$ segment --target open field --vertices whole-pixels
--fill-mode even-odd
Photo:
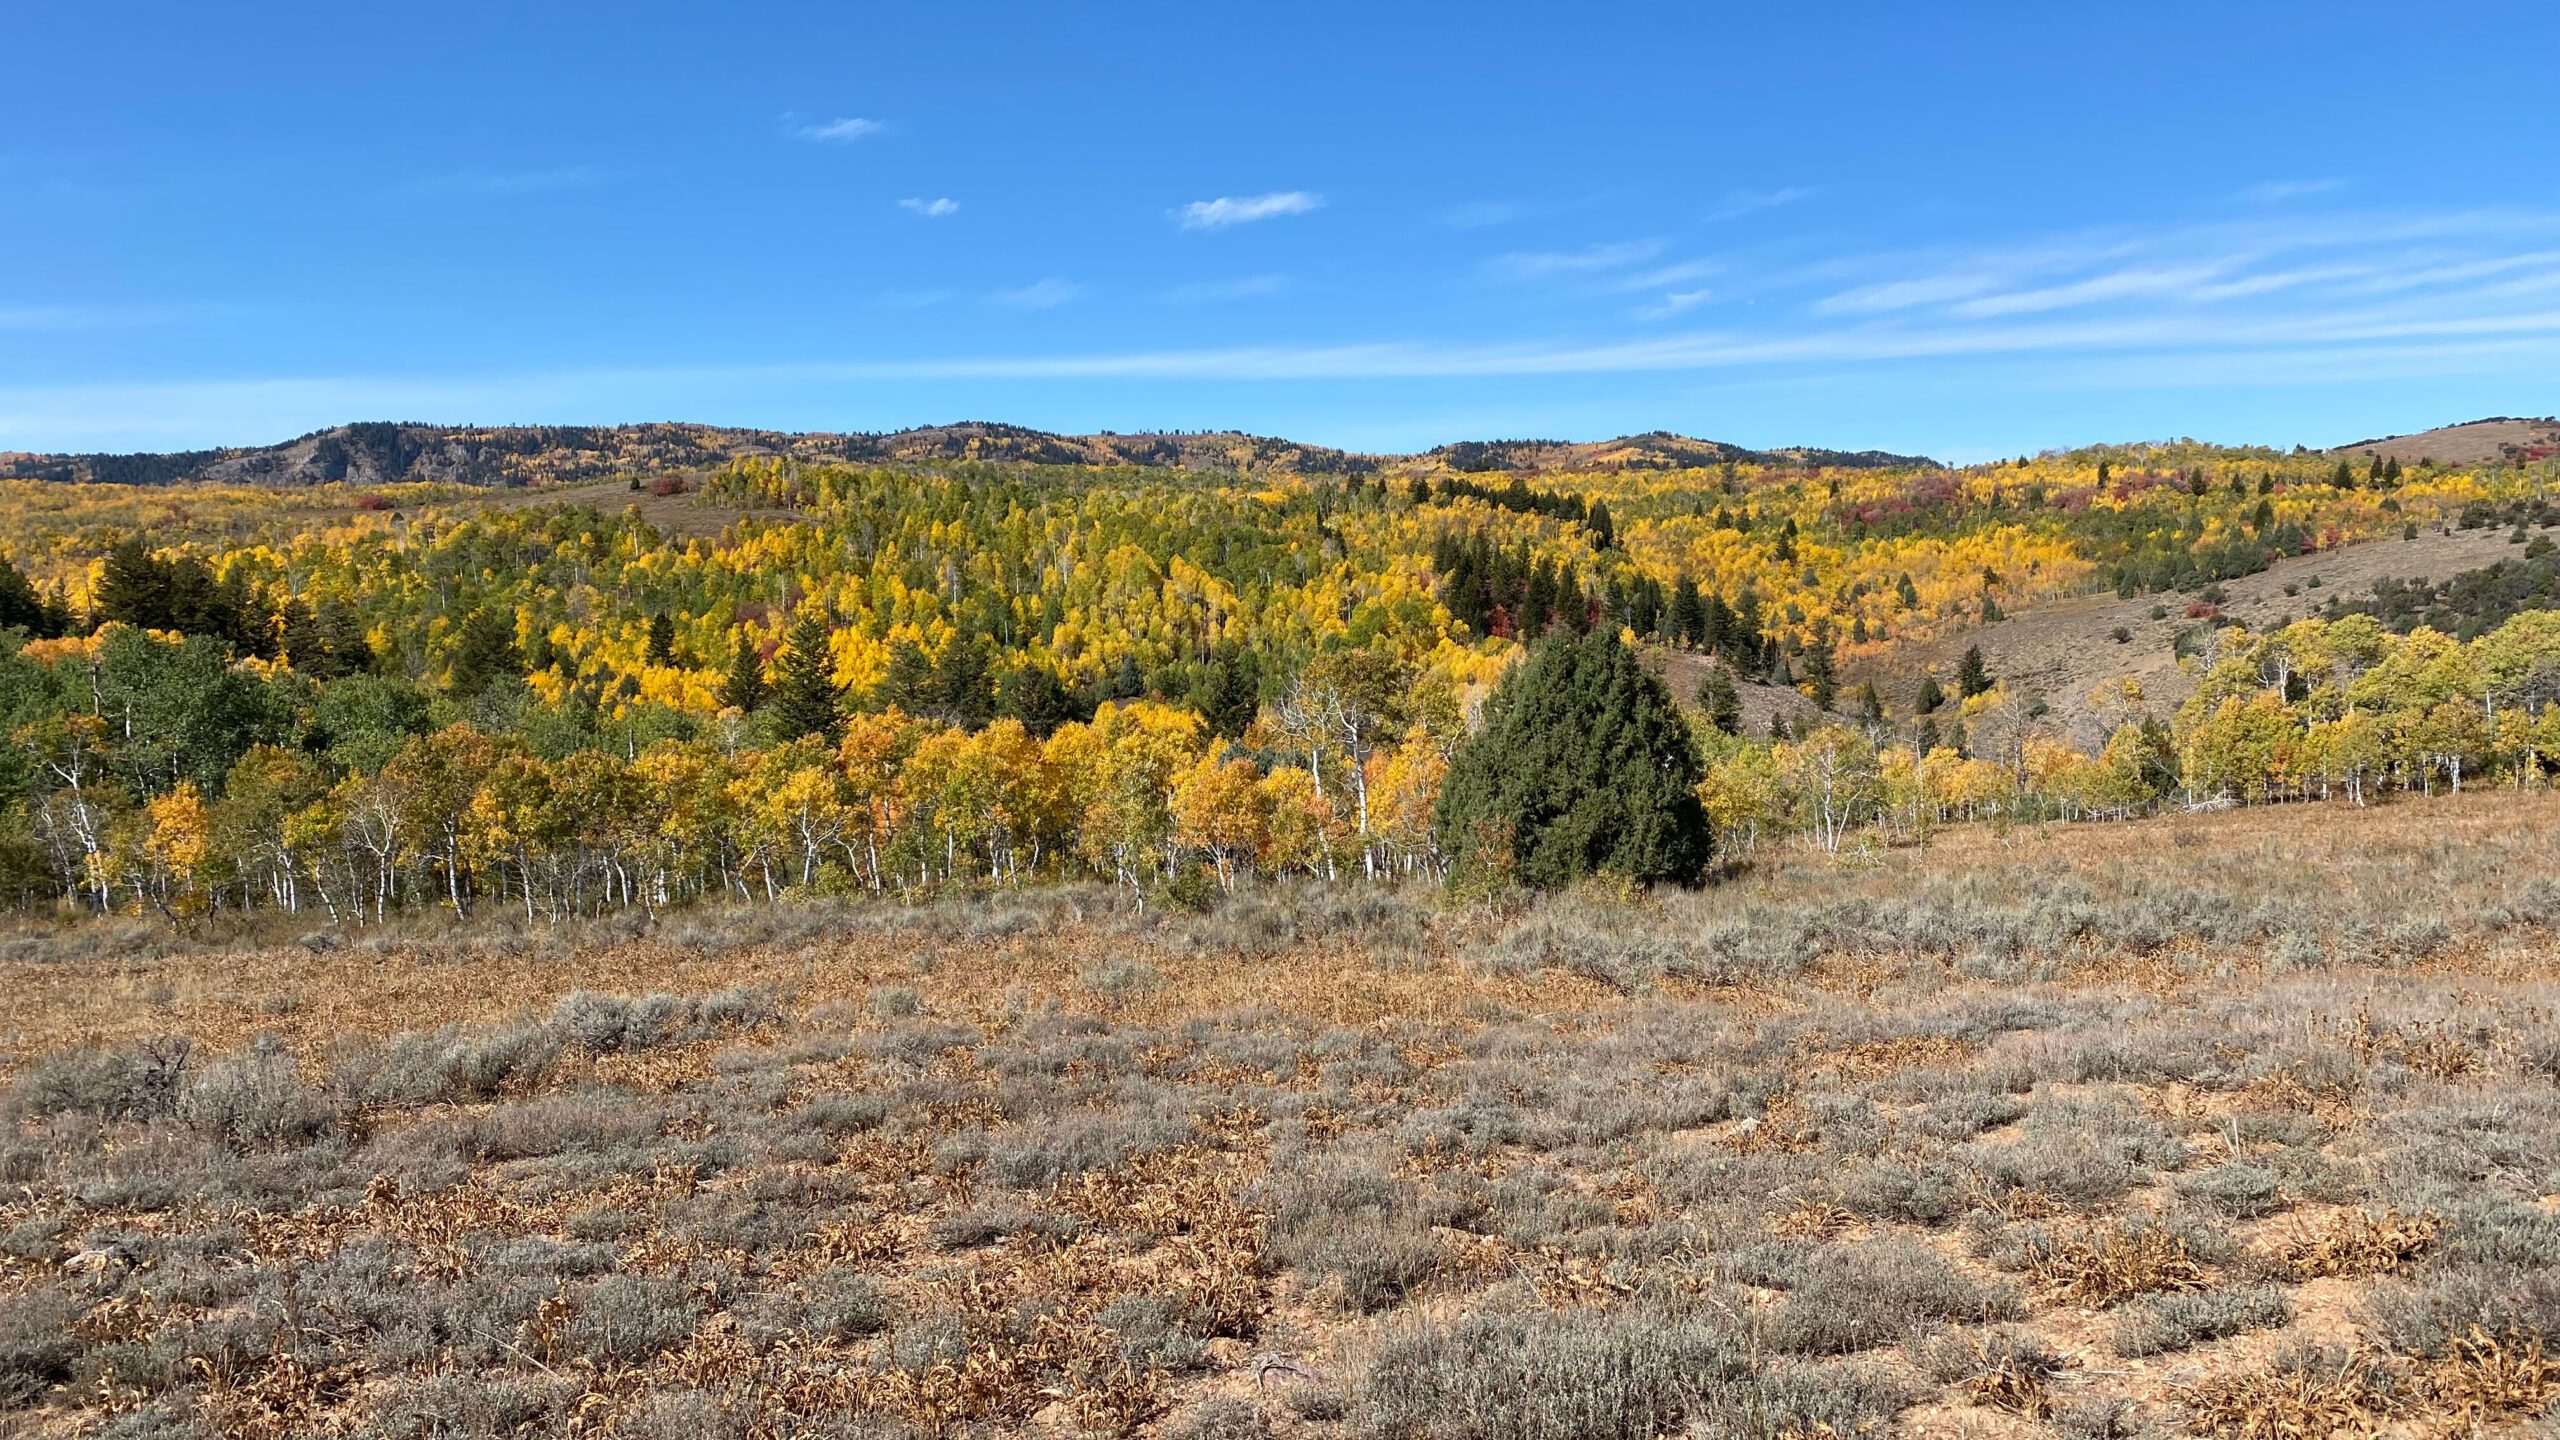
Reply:
[[[1511,912],[1359,890],[1245,895],[1204,916],[1138,912],[1103,890],[1028,892],[925,909],[705,911],[642,928],[421,933],[317,948],[96,924],[11,938],[0,1404],[23,1434],[120,1436],[1113,1433],[1577,1440],[1673,1433],[1744,1435],[2523,1434],[2560,1387],[2560,959],[2560,799],[2507,793],[2392,805],[1959,834],[1861,867],[1783,859],[1714,889],[1629,902],[1582,894]]]

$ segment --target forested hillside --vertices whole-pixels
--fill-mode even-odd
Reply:
[[[2548,577],[2499,580],[2500,603],[2351,597],[2254,634],[2218,611],[2216,586],[2289,557],[2462,528],[2524,536],[2552,523],[2549,461],[2464,467],[2179,444],[2088,448],[1953,470],[1903,457],[1747,453],[1654,435],[1572,453],[1511,441],[1397,467],[1258,451],[1218,465],[925,460],[852,465],[776,453],[582,479],[575,501],[441,485],[129,486],[13,481],[0,499],[0,623],[19,628],[0,673],[10,750],[0,880],[15,903],[168,912],[285,906],[358,922],[416,903],[554,914],[813,890],[926,890],[1090,873],[1179,901],[1246,875],[1443,876],[1453,859],[1441,788],[1512,660],[1547,636],[1624,634],[1684,708],[1683,760],[1723,863],[1802,835],[1829,849],[1907,842],[1952,819],[2122,816],[2182,806],[2541,783],[2560,744],[2560,619],[2530,608]],[[2108,591],[2172,616],[2185,697],[2173,706],[2123,682],[2070,698],[2081,727],[1972,651],[1934,670],[1916,664],[2015,612]],[[2457,637],[2412,622],[2451,602],[2481,616]],[[1592,710],[1592,734],[1631,733],[1623,696]],[[1523,879],[1561,881],[1513,835]]]

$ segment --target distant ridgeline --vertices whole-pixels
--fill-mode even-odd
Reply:
[[[1923,457],[1801,449],[1761,452],[1659,432],[1596,444],[1543,441],[1467,442],[1415,456],[1375,456],[1233,432],[1065,435],[979,421],[878,433],[779,432],[684,424],[488,427],[369,422],[335,427],[272,446],[152,454],[0,455],[0,479],[154,486],[188,483],[280,485],[429,483],[477,486],[568,484],[627,476],[709,471],[737,459],[775,457],[811,463],[879,464],[980,462],[1005,465],[1171,468],[1252,474],[1361,475],[1392,467],[1410,471],[1681,469],[1730,461],[1852,467],[1927,466]]]
[[[1432,876],[1447,869],[1440,788],[1515,658],[1551,637],[1631,635],[1646,666],[1680,676],[1687,771],[1727,860],[1773,843],[1892,844],[1952,819],[2123,816],[2175,805],[2542,782],[2559,747],[2560,622],[2552,618],[2546,462],[2468,467],[2183,444],[2096,448],[1956,469],[1900,458],[1761,452],[1655,435],[1587,447],[1513,441],[1416,457],[1357,457],[1239,436],[1058,437],[981,425],[885,437],[766,437],[680,426],[477,433],[390,425],[132,468],[162,486],[0,480],[0,724],[0,895],[22,905],[161,910],[320,909],[349,924],[413,904],[506,905],[538,915],[824,890],[907,891],[1089,874],[1178,899],[1249,875]],[[2057,596],[2201,585],[2299,552],[2456,525],[2523,527],[2513,564],[2260,635],[2207,626],[2191,637],[2196,696],[2167,714],[2133,691],[2105,696],[2103,733],[2072,736],[1982,663],[1844,694],[1843,663],[1888,675],[1895,656]],[[1632,669],[1592,658],[1559,713],[1625,736],[1678,732],[1624,715]],[[503,488],[602,479],[574,504],[441,482],[473,474]],[[294,488],[243,488],[242,477],[330,474]],[[900,452],[855,461],[808,453],[826,444]]]

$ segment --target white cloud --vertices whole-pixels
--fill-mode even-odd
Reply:
[[[944,218],[957,213],[960,207],[958,201],[945,197],[930,198],[909,197],[898,200],[899,207],[908,212],[925,218]]]
[[[1471,202],[1453,207],[1442,216],[1445,223],[1455,228],[1467,229],[1488,227],[1507,223],[1519,217],[1523,210],[1520,206],[1506,202]]]
[[[835,119],[801,125],[797,132],[801,138],[822,143],[851,143],[879,133],[886,128],[883,122],[863,117],[841,117]]]
[[[1593,274],[1645,263],[1660,253],[1665,243],[1657,238],[1636,241],[1596,244],[1574,252],[1515,252],[1495,257],[1486,262],[1486,271],[1495,278],[1513,281],[1529,281],[1563,275]]]
[[[1811,308],[1818,314],[1870,314],[1941,304],[1983,294],[2002,283],[1996,278],[1985,274],[1945,274],[1909,280],[1877,283],[1830,295],[1816,302]]]
[[[1211,200],[1192,202],[1171,213],[1184,230],[1217,229],[1274,218],[1307,213],[1322,207],[1324,201],[1320,195],[1304,191],[1287,191],[1248,197],[1221,197]]]
[[[1711,213],[1710,218],[1718,220],[1730,219],[1754,212],[1781,207],[1808,198],[1817,193],[1814,187],[1787,187],[1768,191],[1739,190],[1730,193],[1719,208]]]
[[[984,297],[987,303],[1018,309],[1048,309],[1071,303],[1084,293],[1083,286],[1051,276],[1022,287],[991,292]]]
[[[1287,288],[1288,277],[1281,274],[1263,274],[1220,280],[1192,282],[1176,286],[1167,292],[1167,298],[1180,303],[1199,303],[1264,297],[1277,294]]]
[[[1666,318],[1681,313],[1713,298],[1712,290],[1702,289],[1667,293],[1653,304],[1639,308],[1635,313],[1638,318],[1650,320]]]
[[[1951,313],[1973,319],[2040,312],[2135,297],[2174,298],[2192,293],[2230,270],[2229,263],[2211,263],[2179,267],[2123,269],[2053,286],[1981,296],[1950,306]]]
[[[2416,379],[2481,375],[2538,376],[2560,371],[2560,308],[2520,310],[2511,305],[2465,313],[2398,302],[2363,310],[2247,319],[2223,310],[2189,310],[2119,319],[1917,327],[1861,323],[1827,329],[1693,330],[1642,339],[1466,343],[1390,342],[941,357],[729,367],[646,367],[441,377],[340,377],[0,385],[0,449],[128,449],[261,442],[366,415],[395,414],[494,423],[558,422],[571,417],[610,421],[756,396],[781,385],[863,385],[1021,380],[1264,381],[1440,379],[1675,372],[1764,374],[1779,366],[1812,380],[1849,381],[1847,367],[1917,361],[2009,363],[2015,383],[2100,387],[2309,384],[2324,379]]]
[[[2322,179],[2266,181],[2247,187],[2239,193],[2239,198],[2253,204],[2274,204],[2336,192],[2345,186],[2343,179]]]
[[[1610,288],[1620,292],[1630,292],[1655,290],[1698,280],[1721,272],[1725,267],[1718,262],[1707,260],[1693,260],[1675,263],[1620,277],[1611,282]]]

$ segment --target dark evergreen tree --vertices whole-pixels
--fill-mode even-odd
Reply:
[[[880,703],[913,715],[924,715],[937,710],[939,702],[939,682],[932,659],[919,644],[911,640],[901,640],[892,645],[877,692]]]
[[[1230,739],[1240,738],[1253,721],[1258,711],[1258,663],[1253,656],[1231,645],[1221,646],[1192,688],[1192,703],[1214,734]]]
[[[827,628],[813,615],[804,614],[786,633],[777,655],[776,673],[768,711],[776,738],[786,741],[817,734],[831,742],[840,734],[842,723],[842,699],[833,678]]]
[[[676,663],[674,647],[675,631],[672,619],[668,613],[662,610],[652,614],[648,622],[645,655],[647,663],[653,666],[670,666]]]
[[[1612,631],[1602,628],[1585,637],[1556,637],[1536,647],[1527,663],[1509,672],[1486,705],[1484,729],[1456,751],[1434,823],[1440,845],[1464,871],[1507,873],[1526,885],[1552,888],[1598,872],[1638,881],[1693,882],[1702,876],[1713,852],[1707,818],[1696,794],[1701,766],[1670,696]]]
[[[1556,620],[1577,635],[1588,633],[1594,624],[1593,602],[1583,589],[1577,566],[1568,561],[1560,571],[1556,581],[1554,607]]]
[[[1959,664],[1958,677],[1958,693],[1961,698],[1969,698],[1984,693],[1993,688],[1996,682],[1990,673],[1978,645],[1968,647]]]
[[[527,670],[516,643],[514,618],[507,612],[495,609],[474,610],[462,624],[448,669],[448,691],[459,699],[475,698],[500,678],[520,678]]]
[[[1028,661],[1011,672],[1002,688],[1002,712],[1021,723],[1032,736],[1045,739],[1064,724],[1089,718],[1090,712],[1082,709],[1071,692],[1047,665]]]
[[[986,642],[980,637],[961,636],[948,641],[935,667],[934,708],[928,711],[956,725],[972,729],[983,725],[994,716],[995,702],[992,669]]]
[[[1873,682],[1869,681],[1862,686],[1858,706],[1859,717],[1862,723],[1872,729],[1882,728],[1886,718],[1882,700]]]
[[[1605,551],[1616,547],[1616,534],[1613,519],[1605,503],[1601,501],[1595,501],[1591,505],[1586,523],[1591,535],[1595,550]]]
[[[1945,703],[1945,695],[1942,687],[1934,675],[1925,675],[1916,690],[1914,701],[1914,713],[1923,716],[1931,714]]]
[[[764,668],[758,648],[749,632],[740,629],[736,636],[731,663],[717,697],[721,707],[735,709],[743,713],[752,713],[763,704],[766,693]]]
[[[1705,616],[1697,586],[1688,575],[1678,576],[1673,589],[1665,627],[1668,637],[1677,643],[1695,646],[1705,638]]]
[[[1555,596],[1555,581],[1552,567],[1542,559],[1532,569],[1520,608],[1517,633],[1524,641],[1533,640],[1544,633],[1548,626]]]
[[[1915,728],[1914,745],[1919,754],[1924,756],[1940,746],[1941,738],[1935,718],[1923,717]]]
[[[1837,679],[1835,658],[1829,635],[1825,633],[1817,636],[1803,651],[1804,671],[1807,693],[1819,709],[1830,712],[1836,702]]]
[[[1697,705],[1714,728],[1727,735],[1740,736],[1743,718],[1740,694],[1730,670],[1720,662],[1709,666],[1698,687]]]
[[[40,594],[26,576],[13,564],[0,559],[0,629],[13,628],[25,630],[31,638],[47,638],[63,633],[67,627],[59,622],[65,618],[56,607]]]

